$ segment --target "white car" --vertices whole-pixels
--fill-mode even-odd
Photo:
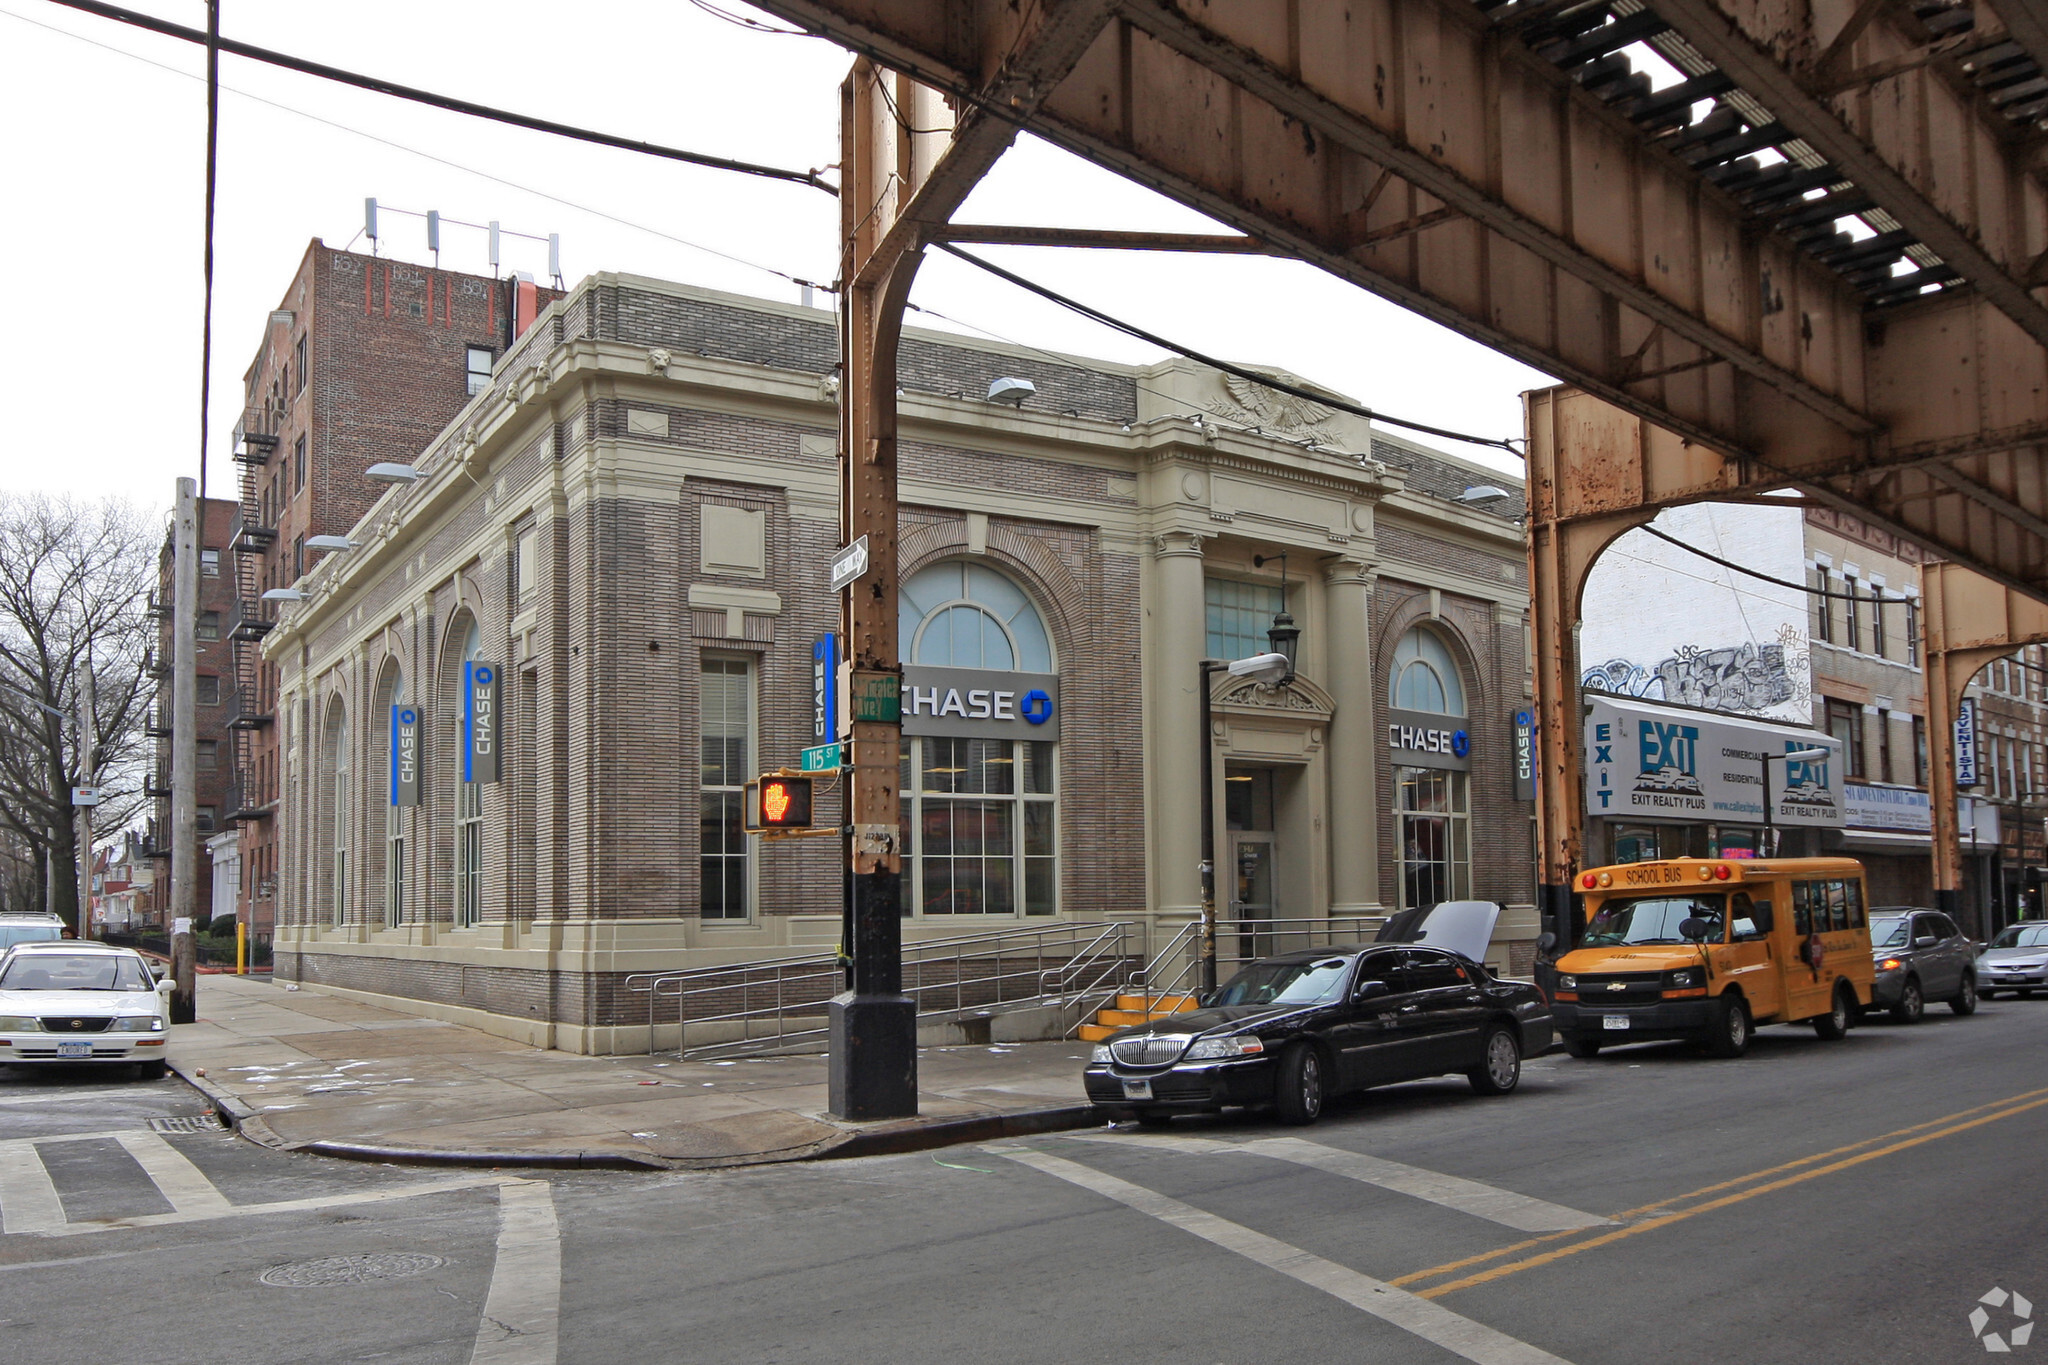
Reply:
[[[18,943],[0,960],[0,1064],[139,1063],[144,1078],[162,1077],[166,1069],[170,981],[155,982],[143,958],[132,950],[86,941]]]

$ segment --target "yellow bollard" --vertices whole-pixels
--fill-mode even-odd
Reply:
[[[247,974],[247,925],[238,919],[236,925],[236,936],[237,974]]]

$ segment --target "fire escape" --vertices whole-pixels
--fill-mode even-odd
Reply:
[[[279,447],[284,414],[274,408],[248,408],[236,432],[233,457],[240,467],[240,504],[230,527],[235,593],[229,634],[233,663],[233,690],[224,697],[225,723],[232,736],[232,777],[224,799],[224,820],[241,823],[270,817],[275,803],[269,775],[255,762],[255,734],[273,722],[272,700],[264,694],[260,642],[276,623],[276,604],[262,600],[262,559],[277,540],[277,529],[266,514],[260,494],[260,476]]]

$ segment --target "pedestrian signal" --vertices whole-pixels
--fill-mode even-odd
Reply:
[[[744,827],[753,832],[810,829],[813,824],[813,779],[804,777],[767,776],[745,784]]]

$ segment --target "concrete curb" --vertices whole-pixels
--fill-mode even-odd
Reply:
[[[655,1171],[726,1169],[754,1165],[891,1155],[1041,1133],[1097,1126],[1105,1120],[1103,1112],[1091,1104],[875,1127],[780,1151],[707,1158],[666,1158],[615,1152],[478,1151],[396,1147],[323,1140],[293,1144],[280,1138],[254,1109],[219,1086],[172,1061],[172,1072],[203,1096],[220,1119],[240,1137],[270,1149],[361,1162],[443,1167]]]

